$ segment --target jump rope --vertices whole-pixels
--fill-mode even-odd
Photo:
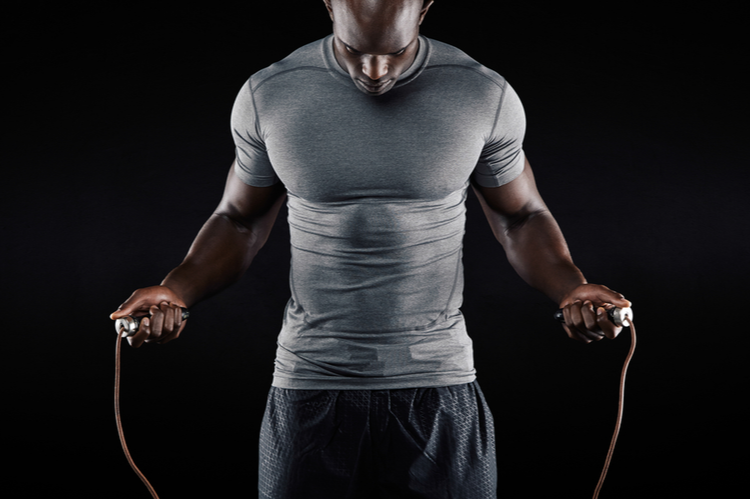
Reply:
[[[614,431],[601,473],[592,498],[597,500],[608,471],[621,426],[624,406],[624,392],[627,369],[635,351],[636,341],[636,333],[633,318],[632,308],[614,308],[607,311],[609,319],[616,325],[629,328],[631,335],[631,346],[622,367],[620,378],[617,416]],[[147,488],[153,499],[159,498],[155,490],[146,477],[137,467],[128,449],[124,435],[120,410],[121,348],[121,339],[135,335],[138,330],[141,318],[126,316],[115,321],[115,328],[117,332],[117,337],[115,353],[115,374],[114,403],[116,424],[121,445],[128,462],[133,470]],[[559,321],[564,321],[562,310],[560,309],[554,314],[554,318]],[[182,308],[182,319],[188,319],[189,312],[186,308]]]

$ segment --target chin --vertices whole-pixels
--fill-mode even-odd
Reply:
[[[392,89],[395,83],[395,79],[391,79],[378,86],[374,87],[366,84],[360,80],[355,80],[355,84],[358,89],[364,93],[368,95],[374,96],[381,95],[387,92]]]

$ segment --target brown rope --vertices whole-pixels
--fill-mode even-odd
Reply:
[[[620,380],[619,397],[618,410],[616,424],[610,445],[600,477],[593,496],[594,499],[598,499],[599,495],[601,489],[608,471],[621,426],[624,404],[624,393],[626,374],[628,366],[633,356],[636,343],[636,333],[634,324],[632,319],[627,317],[631,333],[631,346],[622,368]]]
[[[618,409],[616,423],[612,438],[601,474],[592,499],[598,499],[602,487],[608,471],[611,461],[621,426],[624,406],[624,392],[627,369],[635,351],[636,341],[636,333],[633,320],[628,318],[631,335],[631,346],[622,368],[620,380]],[[121,445],[130,466],[148,489],[153,499],[159,498],[154,489],[145,476],[136,466],[128,449],[124,436],[120,411],[120,379],[121,337],[119,331],[117,337],[115,359],[115,398],[114,402],[117,427]]]
[[[114,399],[115,415],[118,432],[122,448],[131,467],[148,489],[153,499],[158,499],[156,492],[143,473],[138,469],[133,460],[126,444],[124,436],[120,411],[120,377],[121,335],[119,331],[117,335],[116,351],[115,356],[116,360],[115,365],[115,378]]]

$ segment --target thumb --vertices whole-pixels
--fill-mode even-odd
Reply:
[[[117,310],[109,315],[110,320],[114,320],[130,315],[126,312],[123,312],[122,309],[118,308]]]
[[[632,303],[628,300],[620,293],[608,290],[609,293],[602,295],[599,297],[601,301],[606,303],[610,303],[619,308],[628,308],[632,306]]]
[[[112,321],[123,317],[132,315],[132,312],[137,309],[132,304],[128,304],[128,300],[126,302],[119,306],[117,310],[110,314],[109,317]]]
[[[116,311],[110,314],[110,319],[115,320],[132,314],[136,312],[143,312],[148,314],[149,308],[153,305],[157,305],[164,301],[168,302],[172,302],[183,307],[185,306],[185,302],[171,290],[163,285],[158,285],[135,290],[128,299],[118,307]]]
[[[632,307],[632,303],[628,300],[624,298],[620,298],[611,302],[618,307],[623,308],[628,307],[626,308]]]
[[[144,310],[144,304],[147,311],[148,307],[147,302],[148,298],[140,290],[136,290],[129,298],[118,307],[116,311],[110,314],[110,319],[115,320],[127,316],[131,316],[135,311]]]

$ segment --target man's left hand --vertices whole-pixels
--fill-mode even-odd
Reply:
[[[590,284],[583,284],[578,286],[566,295],[559,304],[565,319],[563,327],[570,338],[587,343],[600,340],[605,337],[613,340],[623,328],[612,323],[607,314],[607,310],[617,307],[631,307],[631,302],[625,299],[623,295],[612,290],[602,285]]]

